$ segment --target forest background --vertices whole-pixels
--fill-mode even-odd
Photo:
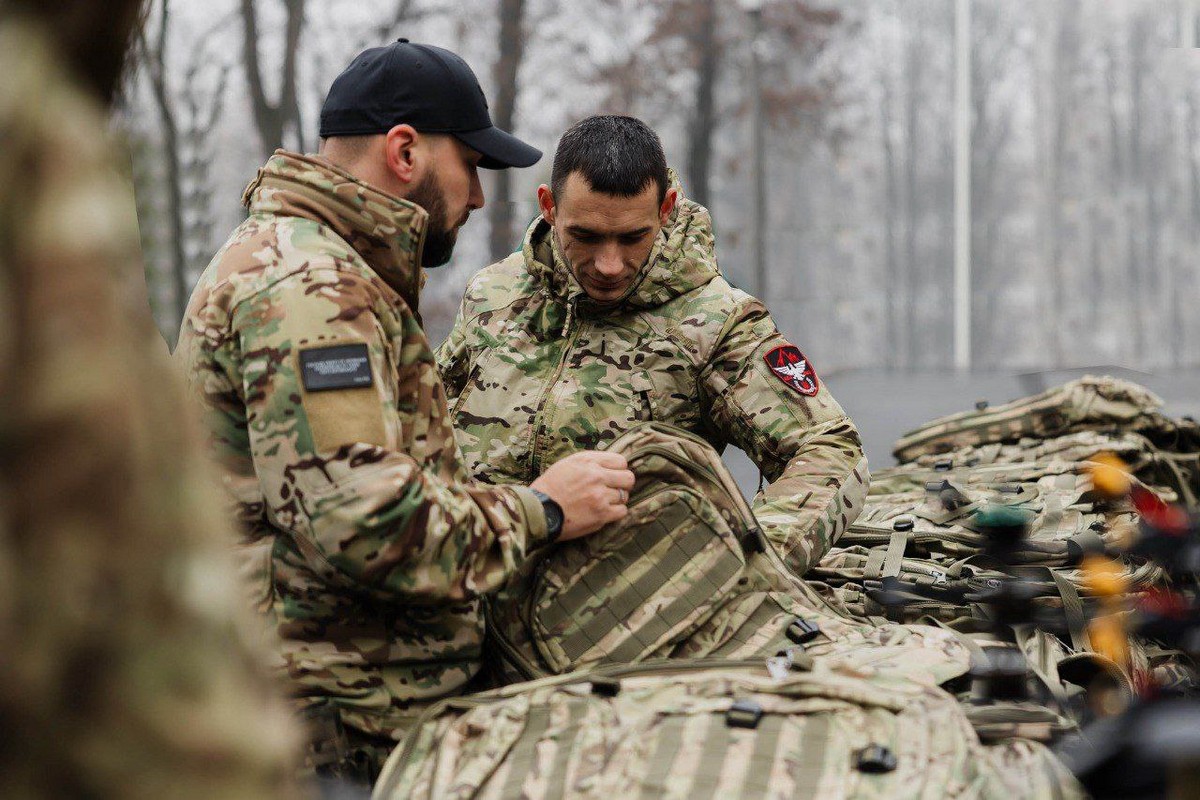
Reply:
[[[120,122],[130,142],[151,302],[165,338],[174,342],[183,302],[209,259],[241,218],[240,191],[275,147],[315,151],[318,111],[331,81],[359,50],[402,37],[455,49],[473,66],[490,100],[493,119],[548,153],[534,169],[484,174],[487,205],[466,225],[452,263],[431,273],[421,309],[434,343],[448,331],[466,280],[481,267],[515,249],[535,212],[535,186],[547,180],[556,137],[575,120],[599,112],[632,113],[657,128],[688,195],[713,211],[721,266],[730,281],[764,298],[784,331],[826,373],[850,369],[937,370],[953,365],[954,175],[956,0],[587,0],[207,0],[153,0],[139,45],[139,64],[125,91]],[[1200,24],[1194,0],[971,0],[970,52],[971,367],[984,372],[1114,365],[1161,371],[1200,366],[1200,51],[1191,50]],[[755,141],[765,164],[765,211],[755,226]],[[767,281],[760,287],[755,268],[755,235],[761,235]],[[762,79],[761,107],[754,104],[754,58]]]

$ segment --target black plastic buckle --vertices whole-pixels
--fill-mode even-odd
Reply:
[[[982,399],[975,402],[975,409],[978,411],[983,411],[987,409],[990,405],[989,401],[985,399]]]
[[[875,743],[857,751],[855,758],[855,765],[859,771],[872,774],[882,774],[895,770],[898,765],[897,757],[889,748]]]
[[[742,699],[734,702],[726,712],[725,719],[727,727],[756,729],[763,715],[763,711],[760,705],[752,700]]]
[[[938,472],[943,472],[950,471],[953,467],[953,459],[942,459],[935,462],[933,469]]]
[[[617,679],[602,677],[592,677],[590,681],[592,693],[599,696],[610,698],[617,696],[620,692],[621,688],[621,682]]]
[[[801,617],[796,617],[788,626],[785,631],[785,634],[788,639],[796,644],[802,645],[811,641],[821,634],[821,630],[817,624],[808,621]]]
[[[914,528],[914,520],[907,517],[902,517],[894,520],[892,527],[894,531],[903,532],[912,531]]]

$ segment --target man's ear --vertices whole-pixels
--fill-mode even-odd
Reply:
[[[386,135],[385,153],[387,168],[398,180],[405,184],[412,183],[417,177],[421,135],[409,124],[400,124],[390,129]]]
[[[556,209],[553,195],[549,185],[543,184],[538,187],[537,192],[538,204],[541,211],[542,218],[552,227],[555,223],[555,213]]]
[[[670,216],[673,212],[678,202],[680,194],[678,188],[670,188],[666,193],[660,208],[660,224],[666,227]]]

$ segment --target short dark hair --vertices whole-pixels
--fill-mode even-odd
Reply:
[[[630,116],[598,115],[581,120],[565,132],[558,142],[551,173],[551,191],[559,198],[568,176],[575,172],[580,172],[595,192],[622,197],[630,197],[640,194],[652,181],[658,186],[660,204],[665,197],[668,187],[668,173],[666,159],[660,139],[654,131],[641,121]]]

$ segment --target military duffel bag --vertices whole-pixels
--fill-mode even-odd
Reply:
[[[870,679],[848,672],[795,669],[782,658],[764,662],[663,662],[575,673],[438,703],[429,709],[390,757],[375,788],[374,800],[429,800],[453,796],[500,800],[559,798],[678,800],[724,797],[758,800],[768,797],[874,798],[987,797],[1082,797],[1075,780],[1044,746],[1016,739],[990,748],[981,744],[958,702],[944,691],[914,681]],[[1001,717],[1020,724],[1021,719],[1002,711]]]
[[[853,616],[791,573],[758,530],[752,511],[714,449],[697,436],[661,423],[646,423],[617,438],[609,448],[624,455],[636,477],[626,517],[591,536],[558,545],[487,605],[489,653],[500,658],[498,681],[504,683],[606,664],[628,664],[655,658],[744,657],[772,655],[791,646],[803,646],[810,655],[837,655],[842,661],[881,671],[920,676],[937,684],[965,673],[970,656],[939,630],[879,624]]]

